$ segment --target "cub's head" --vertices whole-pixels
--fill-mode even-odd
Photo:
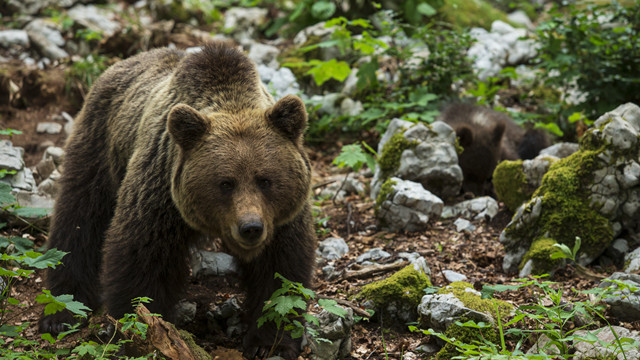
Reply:
[[[230,251],[246,262],[257,256],[272,239],[276,228],[291,221],[302,209],[309,199],[311,171],[307,157],[302,147],[302,140],[307,121],[306,109],[301,100],[294,96],[286,96],[270,108],[265,110],[252,109],[231,113],[219,113],[203,114],[184,104],[175,105],[169,113],[167,127],[178,152],[172,175],[172,196],[185,221],[194,228],[208,235],[221,237]]]
[[[463,190],[471,192],[477,195],[484,195],[495,168],[501,157],[501,142],[505,129],[505,125],[501,122],[497,122],[492,127],[474,126],[463,124],[457,126],[455,130],[460,144],[463,148],[463,152],[459,156],[459,164],[463,172]]]

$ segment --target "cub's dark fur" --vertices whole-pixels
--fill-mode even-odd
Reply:
[[[257,330],[256,323],[265,301],[280,284],[273,277],[276,271],[291,280],[310,286],[314,259],[315,239],[308,199],[310,192],[310,164],[301,143],[307,120],[305,106],[298,97],[288,96],[275,103],[263,86],[253,63],[241,52],[221,41],[204,45],[202,52],[190,54],[168,49],[153,50],[120,62],[108,69],[94,85],[76,122],[74,132],[67,142],[61,188],[53,214],[49,247],[68,251],[61,266],[47,274],[46,284],[53,294],[70,294],[96,311],[102,305],[116,318],[131,310],[131,299],[140,296],[152,297],[151,310],[172,319],[174,307],[188,279],[188,245],[202,234],[221,238],[227,249],[239,259],[247,295],[245,303],[249,328],[244,344],[246,355],[264,354],[275,341],[275,329],[267,325]],[[43,332],[58,332],[64,329],[63,322],[73,322],[68,312],[42,318],[40,326]],[[279,346],[281,355],[294,359],[298,350],[294,341],[286,337]]]
[[[497,164],[503,160],[530,159],[536,156],[543,149],[549,145],[549,141],[546,135],[540,130],[526,130],[517,124],[506,114],[486,108],[466,103],[456,103],[446,106],[438,118],[450,125],[455,131],[464,150],[459,156],[459,164],[462,169],[464,178],[462,190],[471,192],[477,195],[482,195],[490,191],[490,180]]]

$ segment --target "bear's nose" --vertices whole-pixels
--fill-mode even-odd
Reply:
[[[256,221],[251,221],[240,225],[239,231],[242,238],[250,242],[254,242],[260,238],[263,232],[263,223]]]

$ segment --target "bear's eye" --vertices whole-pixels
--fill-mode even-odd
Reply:
[[[258,186],[262,189],[264,190],[268,190],[271,186],[271,180],[264,178],[258,178],[257,181]]]
[[[220,188],[223,192],[227,193],[232,192],[235,186],[234,182],[230,181],[222,181],[220,184]]]

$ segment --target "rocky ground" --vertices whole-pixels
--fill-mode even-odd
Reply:
[[[14,33],[0,33],[0,129],[19,129],[23,133],[2,137],[23,150],[24,167],[34,171],[37,190],[47,190],[42,185],[47,179],[55,180],[56,161],[45,170],[42,160],[46,150],[62,146],[94,76],[119,58],[158,46],[174,46],[181,49],[193,48],[212,36],[208,33],[214,25],[200,25],[207,12],[190,11],[187,20],[172,19],[161,5],[146,7],[142,3],[114,2],[103,8],[70,4],[42,13],[50,2],[43,1],[37,10],[37,1],[7,1],[4,9],[12,9],[14,17],[2,19],[2,29],[19,31]],[[495,216],[475,218],[466,216],[469,223],[462,224],[457,217],[430,219],[426,230],[389,232],[381,227],[374,213],[374,202],[368,195],[374,173],[369,170],[350,175],[360,181],[349,191],[333,198],[332,194],[345,176],[346,170],[337,168],[332,162],[344,144],[338,140],[310,144],[307,149],[314,168],[314,200],[319,241],[333,238],[344,240],[333,255],[318,256],[313,290],[320,296],[341,300],[344,306],[363,316],[368,303],[352,298],[365,285],[386,277],[398,271],[408,258],[423,257],[429,267],[433,286],[442,287],[462,278],[478,290],[485,285],[514,284],[517,277],[503,271],[504,247],[497,239],[514,214],[500,202]],[[194,272],[182,308],[185,316],[178,325],[194,334],[197,343],[218,359],[241,359],[241,329],[236,322],[239,311],[233,303],[242,304],[243,297],[232,269],[212,269],[224,275],[207,275],[201,261],[194,261]],[[369,318],[357,321],[350,331],[351,346],[346,359],[402,359],[432,358],[439,347],[433,336],[409,332],[405,321],[387,318],[384,311],[379,311]],[[227,9],[222,21],[228,36],[244,47],[259,64],[261,76],[276,94],[296,93],[302,90],[291,70],[279,67],[276,57],[292,41],[280,39],[254,42],[256,28],[246,25],[268,16],[267,12],[236,14],[239,10]],[[42,288],[42,272],[38,272],[13,286],[11,295],[23,305],[0,318],[7,324],[31,323],[24,335],[33,343],[17,349],[71,348],[86,340],[104,341],[99,328],[109,321],[101,316],[94,316],[91,326],[52,345],[41,339],[36,325],[44,307],[33,300]],[[570,265],[561,268],[554,274],[555,288],[565,288],[562,302],[569,303],[587,298],[569,291],[592,289],[618,269],[614,263],[602,261],[589,266],[589,276]],[[39,248],[47,241],[46,225],[35,227],[19,223],[4,229],[5,235],[31,238]],[[516,306],[532,304],[539,300],[540,293],[524,290],[498,293],[496,297]],[[640,321],[622,320],[608,312],[604,314],[610,323],[631,330],[640,330]],[[526,56],[530,45],[513,40],[513,57]],[[359,134],[373,146],[381,134],[368,130]],[[489,37],[509,33],[509,29],[501,25],[494,32],[480,31],[479,36]],[[357,111],[358,105],[352,101],[340,103],[342,114]],[[485,77],[500,70],[491,68],[496,62],[485,60],[489,66],[479,73]],[[469,195],[460,195],[444,204],[451,205],[469,199]],[[207,251],[220,250],[215,242],[204,245]],[[519,29],[508,35],[514,39],[523,35]],[[367,264],[361,256],[373,256],[373,264]],[[522,344],[527,349],[534,344],[533,338]],[[42,22],[43,18],[55,18],[54,24]],[[54,190],[43,197],[48,200],[56,194]],[[308,349],[301,357],[305,359],[311,356]],[[224,314],[223,309],[231,308],[231,314]],[[209,256],[207,252],[199,252],[201,257]],[[92,33],[101,33],[100,37],[93,38]]]

